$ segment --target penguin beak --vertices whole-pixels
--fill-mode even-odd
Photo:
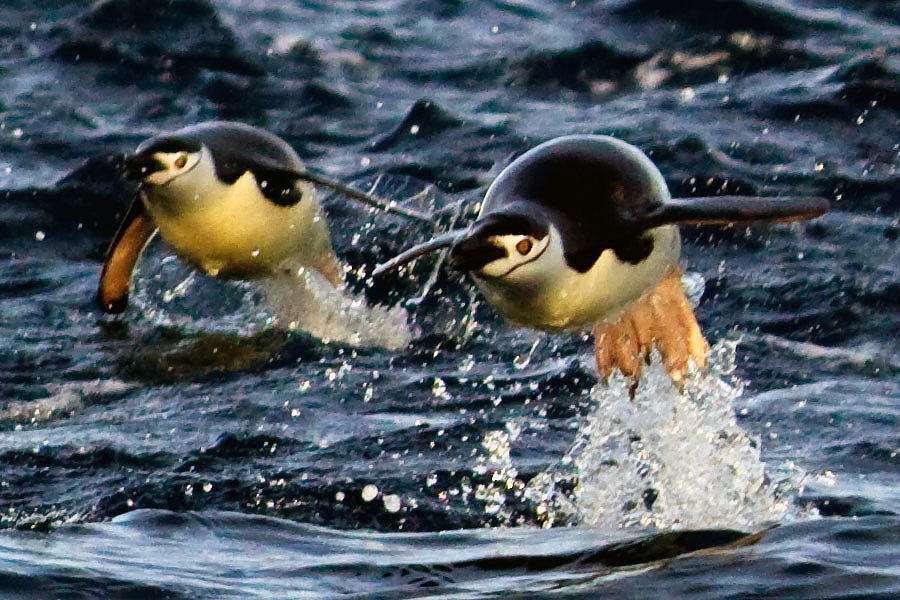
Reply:
[[[129,179],[136,180],[142,180],[151,174],[169,168],[166,164],[156,158],[152,155],[139,154],[125,158],[124,176]]]
[[[474,236],[464,238],[452,246],[448,256],[448,266],[457,271],[479,271],[493,261],[507,256],[507,250],[495,244],[488,238]]]

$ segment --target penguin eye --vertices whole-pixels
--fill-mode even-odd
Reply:
[[[517,242],[515,247],[518,252],[522,255],[527,255],[531,251],[533,246],[533,242],[528,238],[524,238]]]
[[[182,153],[177,156],[174,162],[175,167],[180,169],[184,167],[187,163],[188,158],[186,154]]]

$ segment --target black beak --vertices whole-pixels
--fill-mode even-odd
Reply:
[[[166,164],[160,161],[151,155],[137,154],[139,155],[129,156],[125,158],[124,176],[129,179],[138,180],[142,180],[151,174],[168,168]]]
[[[506,249],[496,245],[488,239],[475,236],[462,239],[452,246],[448,256],[448,265],[453,269],[459,271],[477,271],[493,261],[507,256]]]

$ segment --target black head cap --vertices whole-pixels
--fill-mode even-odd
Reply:
[[[208,149],[214,160],[217,176],[226,183],[232,183],[247,171],[259,166],[270,169],[280,169],[286,171],[297,171],[302,169],[302,162],[290,145],[280,138],[262,129],[241,123],[224,121],[212,121],[190,126],[171,133],[152,138],[142,143],[136,150],[136,156],[151,154],[158,152],[176,152],[180,151],[197,152],[204,146]]]
[[[467,233],[452,245],[448,257],[449,267],[461,271],[477,271],[492,261],[507,256],[507,250],[491,242],[493,236],[509,235],[527,235],[540,240],[548,234],[549,226],[547,219],[529,214],[529,207],[525,205],[520,212],[512,210],[488,214],[476,220]]]
[[[204,146],[212,156],[216,176],[224,183],[231,184],[247,172],[252,172],[258,182],[267,182],[261,192],[276,204],[289,205],[299,201],[300,193],[294,185],[303,169],[302,161],[288,143],[265,130],[241,123],[224,121],[212,121],[191,126],[147,140],[138,147],[135,156],[127,160],[134,163],[135,169],[127,167],[126,174],[139,173],[136,178],[142,178],[149,174],[148,169],[165,168],[151,157],[158,152],[199,152]]]
[[[482,215],[486,216],[513,206],[530,206],[529,211],[533,214],[541,213],[559,230],[566,259],[570,266],[583,272],[589,269],[605,249],[612,249],[620,260],[636,263],[644,259],[652,250],[652,243],[641,220],[670,197],[665,182],[654,164],[637,148],[620,140],[605,136],[580,135],[558,138],[534,148],[509,165],[493,183],[484,200]]]
[[[125,176],[130,179],[142,180],[152,173],[166,169],[167,165],[154,157],[155,153],[199,152],[202,146],[200,142],[193,139],[180,137],[176,135],[167,135],[153,138],[141,144],[134,155],[126,157],[124,168]]]
[[[149,139],[140,145],[137,150],[135,156],[150,155],[156,153],[197,152],[201,150],[202,144],[200,141],[191,137],[185,137],[177,135],[164,135]]]

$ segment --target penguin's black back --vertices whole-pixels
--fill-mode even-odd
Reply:
[[[652,242],[641,225],[642,219],[670,197],[664,180],[655,166],[640,150],[622,141],[606,136],[581,135],[558,138],[534,148],[509,165],[498,177],[486,194],[480,218],[497,213],[524,213],[533,218],[549,220],[560,232],[568,265],[581,272],[588,270],[605,249],[613,249],[620,260],[637,264],[652,251]]]

